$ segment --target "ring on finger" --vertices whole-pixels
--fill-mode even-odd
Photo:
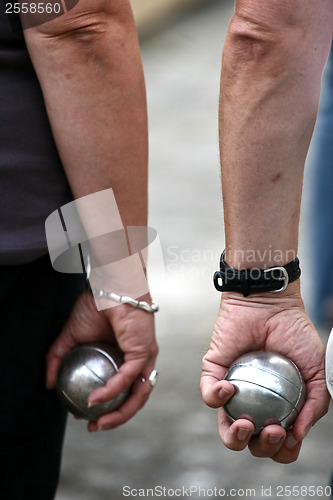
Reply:
[[[158,374],[157,370],[154,369],[150,374],[148,380],[149,382],[151,387],[154,388],[157,383],[158,379]]]
[[[148,378],[148,381],[151,387],[153,388],[157,384],[158,378],[158,374],[157,370],[154,369],[150,374]],[[140,375],[137,378],[143,383],[147,382],[146,381],[146,378]]]

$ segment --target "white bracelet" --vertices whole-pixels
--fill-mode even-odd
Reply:
[[[150,313],[155,313],[159,310],[159,306],[157,302],[153,300],[151,305],[144,301],[139,301],[131,297],[127,296],[122,296],[117,294],[113,292],[106,292],[101,289],[93,288],[89,287],[89,290],[95,298],[104,298],[115,301],[120,304],[127,304],[133,307],[137,308],[142,309]]]

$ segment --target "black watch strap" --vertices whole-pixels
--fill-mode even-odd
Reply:
[[[244,297],[254,293],[271,292],[280,292],[286,289],[287,285],[300,277],[301,271],[299,264],[299,259],[297,258],[284,266],[277,266],[264,269],[257,269],[257,268],[237,270],[229,267],[224,260],[225,251],[221,254],[220,265],[220,271],[215,271],[213,279],[214,285],[217,290],[221,292],[226,291],[232,291],[242,293]]]

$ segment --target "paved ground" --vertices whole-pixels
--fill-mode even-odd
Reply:
[[[207,496],[218,498],[213,489],[224,489],[234,498],[321,498],[320,489],[296,490],[288,497],[288,486],[326,487],[333,464],[333,425],[331,413],[310,432],[297,463],[285,466],[267,460],[252,458],[248,452],[235,453],[225,449],[219,441],[216,426],[216,411],[209,409],[202,403],[199,391],[201,358],[207,348],[211,329],[218,309],[219,295],[212,289],[211,276],[216,267],[223,244],[217,136],[217,109],[221,48],[233,7],[232,1],[223,0],[174,24],[158,35],[141,43],[146,76],[149,105],[151,155],[150,159],[151,175],[151,210],[150,225],[157,229],[163,247],[166,271],[163,281],[158,274],[152,282],[152,291],[160,303],[161,309],[157,316],[157,333],[161,349],[158,364],[160,380],[148,404],[132,421],[122,428],[109,432],[87,434],[84,423],[70,418],[64,452],[62,476],[57,500],[117,500],[125,497],[130,488],[153,488],[157,486],[171,490],[168,495],[186,498],[189,490],[179,491],[175,488],[201,487],[201,491],[191,493],[194,500]],[[308,219],[306,191],[303,212],[303,234],[300,253],[304,270],[307,266],[306,232]],[[309,280],[304,272],[303,286],[306,300],[310,301]],[[160,490],[155,490],[155,499],[159,496]]]

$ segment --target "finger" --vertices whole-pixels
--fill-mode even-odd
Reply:
[[[263,429],[258,437],[252,439],[249,443],[249,448],[252,454],[257,457],[272,457],[277,454],[282,446],[287,434],[285,430],[281,426],[277,425],[269,425]]]
[[[274,461],[287,464],[296,461],[299,455],[303,439],[305,438],[312,426],[312,419],[316,417],[314,417],[314,413],[311,407],[307,408],[304,406],[300,414],[297,418],[292,429],[288,430],[286,439],[283,442],[281,447],[275,455],[271,457]],[[320,418],[319,415],[317,420]]]
[[[202,373],[200,383],[201,394],[204,401],[209,407],[217,408],[224,405],[234,392],[234,387],[230,382],[223,380],[227,372],[227,369],[219,364],[211,361],[205,357],[203,358]]]
[[[225,446],[230,449],[236,451],[240,451],[246,448],[252,435],[254,430],[254,426],[252,422],[248,420],[244,419],[239,419],[232,423],[222,408],[220,408],[218,414],[218,423],[219,433],[222,441]]]
[[[141,380],[136,380],[132,388],[130,396],[122,406],[117,410],[103,416],[98,419],[97,424],[99,430],[104,430],[113,429],[125,423],[135,415],[145,404],[152,390],[152,388],[147,380],[143,383]]]
[[[95,390],[88,396],[88,402],[90,405],[94,405],[112,400],[119,394],[125,390],[129,389],[142,371],[147,360],[131,360],[124,363],[116,374],[107,381],[106,385]]]
[[[285,464],[294,462],[298,458],[303,440],[305,438],[312,426],[312,423],[318,420],[327,412],[326,405],[321,405],[320,410],[317,397],[314,399],[311,394],[296,420],[292,429],[288,430],[284,439],[276,445],[277,450],[273,454],[274,446],[269,446],[269,436],[272,432],[273,427],[279,426],[268,426],[261,432],[259,440],[253,440],[249,445],[249,449],[254,456],[264,456],[271,457],[274,461]],[[282,427],[280,432],[273,432],[273,441],[278,434],[282,435]]]
[[[287,431],[287,436],[278,452],[271,458],[276,462],[286,464],[296,461],[299,455],[301,449],[302,441],[297,441],[293,435],[292,429]]]
[[[234,393],[234,386],[229,382],[225,380],[221,380],[217,381],[216,378],[208,375],[202,375],[200,384],[201,388],[202,397],[207,406],[214,408],[218,408],[224,405],[230,398]]]
[[[325,384],[322,380],[314,382],[308,384],[308,392],[306,401],[297,418],[293,426],[293,435],[296,441],[302,441],[306,436],[313,425],[328,412],[330,397]]]

